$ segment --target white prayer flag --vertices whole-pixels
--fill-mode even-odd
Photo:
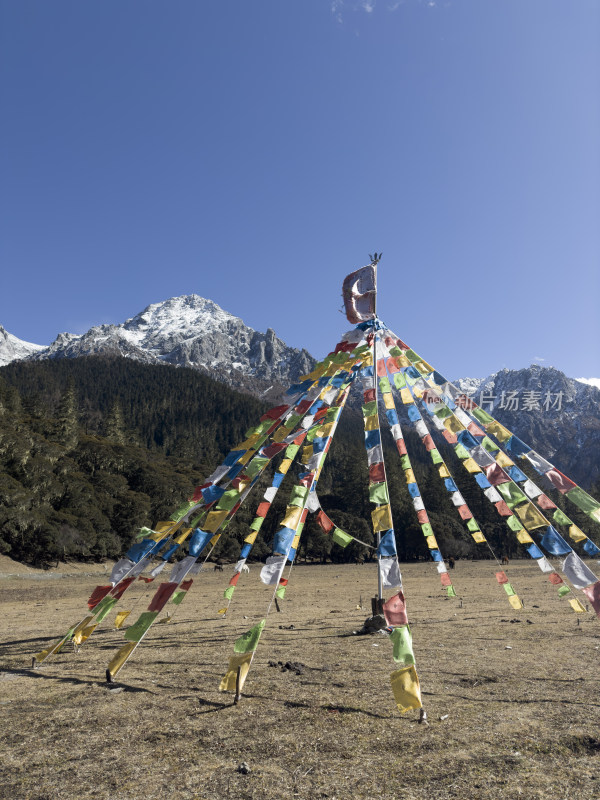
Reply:
[[[281,571],[286,559],[286,555],[276,555],[268,557],[266,563],[262,568],[260,574],[260,578],[263,583],[267,585],[277,585]]]

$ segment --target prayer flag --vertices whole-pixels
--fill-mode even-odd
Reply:
[[[238,687],[238,669],[239,671],[239,690],[242,691],[249,670],[253,655],[252,651],[247,653],[235,654],[229,659],[228,669],[219,686],[219,691],[226,692],[224,691],[235,692]]]
[[[130,610],[123,611],[117,612],[114,624],[115,628],[120,629],[131,612]]]
[[[420,688],[418,677],[414,665],[411,665],[391,673],[391,683],[395,701],[400,712],[403,713],[411,709],[418,709],[422,707]]]
[[[393,657],[396,662],[405,666],[414,665],[415,659],[412,644],[412,636],[408,624],[401,627],[395,627],[390,635],[390,639],[393,647]]]
[[[262,621],[258,623],[236,640],[234,647],[234,652],[238,654],[254,652],[257,648],[260,637],[265,625],[266,620],[263,619]]]

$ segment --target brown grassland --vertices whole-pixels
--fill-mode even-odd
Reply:
[[[531,562],[513,562],[505,569],[526,606],[521,612],[512,610],[489,562],[458,562],[453,577],[460,599],[447,599],[431,563],[405,564],[403,574],[417,665],[429,726],[419,725],[417,711],[400,714],[395,707],[388,676],[395,667],[386,635],[352,636],[368,614],[375,581],[375,566],[295,566],[281,612],[270,615],[239,705],[217,689],[237,637],[263,617],[271,590],[259,583],[257,564],[241,580],[226,620],[217,614],[229,573],[201,572],[170,624],[154,626],[111,687],[104,682],[104,670],[123,637],[109,616],[77,655],[70,646],[36,670],[29,669],[31,657],[82,617],[88,595],[103,576],[86,573],[42,580],[32,570],[0,579],[0,720],[0,797],[14,800],[99,799],[302,798],[441,800],[447,798],[577,800],[600,798],[600,715],[599,687],[600,621],[591,611],[579,618]],[[128,608],[137,600],[133,619],[147,605],[148,587],[138,582],[117,608]],[[285,670],[276,662],[301,662],[303,670]],[[237,771],[242,761],[250,766],[247,775]]]

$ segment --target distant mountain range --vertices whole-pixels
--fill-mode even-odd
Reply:
[[[97,355],[117,355],[149,364],[164,364],[198,370],[234,388],[269,400],[278,396],[282,389],[312,369],[315,360],[307,351],[288,347],[269,327],[265,333],[257,332],[210,300],[194,295],[184,295],[153,304],[123,323],[97,326],[81,335],[62,333],[47,347],[22,341],[0,327],[0,366],[19,360],[45,360]],[[600,478],[600,378],[571,379],[557,369],[533,365],[521,370],[504,369],[485,378],[461,378],[454,382],[501,422],[577,481],[588,485]]]
[[[241,319],[230,314],[212,301],[193,294],[176,297],[150,305],[137,315],[118,325],[110,324],[93,327],[81,336],[63,332],[47,347],[21,341],[0,327],[0,367],[16,360],[70,358],[94,355],[119,355],[146,363],[160,363],[199,370],[230,386],[253,394],[269,396],[269,388],[275,394],[313,368],[315,361],[307,351],[288,347],[269,327],[264,334],[245,325]]]

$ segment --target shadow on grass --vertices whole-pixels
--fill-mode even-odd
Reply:
[[[17,676],[48,680],[53,682],[74,685],[79,685],[91,687],[96,686],[113,689],[120,688],[127,692],[137,693],[141,692],[155,694],[151,690],[141,687],[136,687],[121,683],[108,684],[98,679],[83,679],[70,676],[63,676],[47,674],[38,669],[25,668],[19,669],[6,668],[3,672],[12,674]]]

